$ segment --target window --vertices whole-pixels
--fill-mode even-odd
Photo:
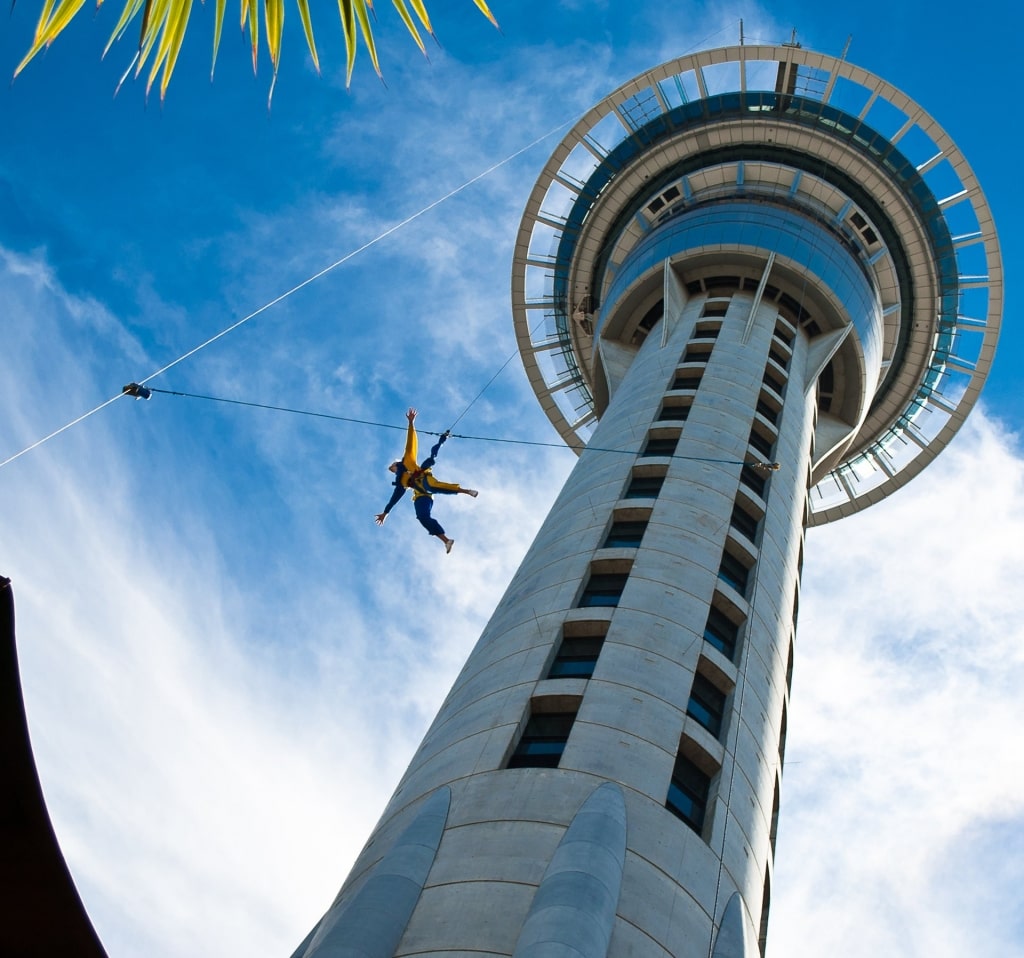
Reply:
[[[508,764],[508,768],[535,767],[557,767],[569,736],[575,717],[575,712],[533,714],[528,721],[521,738]]]
[[[785,750],[787,733],[787,713],[785,703],[783,703],[783,707],[779,738],[779,747],[778,751],[779,757],[779,766],[782,767],[784,763]]]
[[[674,454],[678,441],[678,436],[673,437],[655,437],[649,439],[641,455],[647,457],[658,456],[669,457]]]
[[[617,606],[628,577],[627,573],[592,573],[579,602],[579,607],[613,607]]]
[[[718,578],[732,587],[742,596],[746,595],[750,572],[750,568],[737,557],[728,551],[724,551],[718,573]]]
[[[563,637],[556,657],[548,673],[547,678],[588,678],[593,674],[604,640],[604,635],[586,635],[568,636]]]
[[[779,414],[778,410],[763,399],[759,398],[756,405],[756,410],[761,416],[774,425],[777,423]]]
[[[676,760],[666,801],[666,807],[680,818],[698,834],[702,832],[711,781],[710,777],[686,756],[680,754]]]
[[[665,477],[664,475],[633,475],[625,492],[623,498],[656,498],[661,490]]]
[[[638,547],[642,538],[647,525],[647,521],[614,521],[602,548],[634,548]]]
[[[712,346],[703,344],[692,344],[687,347],[681,361],[683,363],[699,363],[706,364],[710,357]]]
[[[693,340],[713,340],[718,337],[720,330],[720,324],[714,323],[698,323],[692,337]]]
[[[645,339],[649,332],[663,316],[664,310],[664,301],[660,300],[652,306],[639,322],[631,339],[632,345],[640,345]]]
[[[781,397],[784,389],[784,382],[770,372],[766,371],[763,377],[763,383],[773,390],[778,395]]]
[[[798,323],[802,323],[809,318],[809,314],[805,308],[793,297],[787,293],[781,293],[778,298],[778,302],[781,307],[788,311],[791,316],[796,319]]]
[[[686,421],[690,410],[689,404],[666,404],[662,408],[657,418],[660,421]]]
[[[758,939],[758,946],[759,954],[764,958],[766,951],[766,946],[769,914],[770,908],[770,874],[766,869],[763,891],[762,907],[759,926]]]
[[[791,694],[792,688],[792,683],[794,663],[794,645],[791,637],[789,647],[786,671],[786,681],[787,689]]]
[[[726,695],[698,671],[694,676],[686,712],[713,735],[717,738],[721,730],[725,711]]]
[[[702,317],[725,317],[727,313],[729,303],[720,301],[718,302],[709,302],[705,304],[701,314]]]
[[[763,456],[766,461],[770,461],[772,457],[774,448],[774,442],[756,429],[752,429],[748,440],[748,444]]]
[[[780,323],[776,327],[773,335],[776,338],[788,347],[791,347],[794,335],[787,326]]]
[[[730,520],[730,525],[752,542],[756,541],[757,536],[759,529],[759,520],[746,509],[738,503],[735,503]]]
[[[788,368],[789,359],[773,345],[770,349],[769,356],[778,366],[784,370]]]
[[[709,276],[704,279],[705,286],[709,291],[716,288],[726,290],[735,290],[741,288],[741,280],[739,276]]]
[[[741,483],[745,485],[757,494],[759,497],[764,498],[765,491],[767,483],[765,476],[758,472],[752,466],[746,465],[741,469],[740,479]]]
[[[703,635],[703,639],[727,657],[730,661],[734,660],[739,634],[739,626],[713,605],[709,610],[709,614]]]
[[[775,853],[780,805],[780,788],[778,775],[775,779],[774,795],[770,827],[770,844],[773,857]]]
[[[810,319],[803,323],[801,327],[810,339],[821,334],[821,328],[817,321],[812,319]]]
[[[672,390],[695,390],[699,388],[702,377],[701,372],[692,372],[688,371],[678,373],[673,380],[671,387]]]

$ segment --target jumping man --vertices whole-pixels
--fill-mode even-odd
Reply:
[[[376,515],[375,520],[378,525],[383,525],[390,511],[409,488],[413,489],[413,502],[417,518],[430,535],[437,537],[449,553],[455,541],[446,536],[443,528],[431,514],[434,494],[454,494],[463,493],[475,498],[479,493],[475,490],[462,488],[459,484],[441,482],[432,475],[431,470],[441,446],[448,437],[449,433],[443,433],[431,450],[430,455],[422,464],[417,464],[418,443],[414,423],[417,413],[416,409],[410,408],[407,413],[408,425],[406,444],[402,460],[393,462],[388,468],[396,477],[393,484],[396,488],[383,512]]]

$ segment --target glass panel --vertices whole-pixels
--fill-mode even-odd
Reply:
[[[641,455],[645,457],[652,457],[663,456],[668,457],[673,455],[678,442],[678,437],[674,438],[655,438],[648,441]]]
[[[718,574],[718,578],[730,585],[741,595],[745,595],[749,576],[749,569],[730,553],[724,552]]]
[[[656,498],[659,493],[664,482],[664,476],[633,476],[623,498]]]
[[[725,706],[726,696],[703,675],[696,672],[686,712],[697,721],[712,734],[717,737],[721,729]]]
[[[738,634],[738,626],[717,609],[713,607],[709,610],[709,614],[703,635],[704,640],[724,654],[728,658],[732,660],[734,656]]]
[[[676,762],[665,805],[699,834],[703,826],[706,805],[710,787],[710,778],[688,759],[680,755]]]
[[[638,547],[640,543],[647,525],[647,521],[620,521],[613,524],[604,543],[603,548],[630,547]]]
[[[666,421],[687,421],[690,406],[686,405],[667,405],[662,408],[657,420]]]
[[[594,574],[590,578],[579,603],[579,607],[616,607],[627,580],[627,574]]]
[[[752,542],[756,540],[759,527],[759,521],[739,505],[735,505],[731,516],[730,523],[732,527],[736,529],[745,536]]]

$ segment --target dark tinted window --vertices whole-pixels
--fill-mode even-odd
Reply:
[[[712,606],[709,610],[708,618],[703,635],[704,640],[717,649],[730,660],[734,659],[739,630],[739,626],[716,608]]]
[[[749,578],[750,570],[743,562],[726,550],[723,554],[718,574],[718,578],[730,585],[741,595],[745,596]]]
[[[710,778],[690,760],[683,756],[679,756],[676,761],[666,802],[666,807],[680,818],[698,834],[702,831],[710,786]]]
[[[678,441],[678,437],[673,437],[669,438],[655,438],[649,439],[641,455],[646,457],[659,456],[669,457],[674,454]]]
[[[726,695],[699,672],[695,674],[687,707],[687,714],[691,716],[712,734],[717,737],[721,731],[726,699]]]
[[[664,482],[664,476],[633,476],[624,494],[624,498],[656,498],[659,493]]]
[[[520,741],[508,764],[508,768],[527,767],[557,767],[575,718],[575,713],[544,713],[531,715]]]
[[[617,606],[628,576],[624,573],[616,574],[592,574],[582,595],[579,603],[579,607],[612,607]]]
[[[548,673],[548,678],[588,678],[592,675],[604,641],[604,636],[576,636],[563,638],[557,655]]]
[[[642,539],[647,523],[646,521],[617,521],[612,524],[603,546],[605,548],[637,547]]]

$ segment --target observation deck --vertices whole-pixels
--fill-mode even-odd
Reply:
[[[994,356],[1003,304],[1002,268],[994,223],[978,181],[952,140],[922,108],[882,79],[849,63],[792,45],[716,48],[664,63],[625,84],[590,110],[558,145],[533,188],[516,241],[511,294],[517,340],[532,385],[553,424],[570,447],[582,450],[615,385],[607,351],[634,351],[664,315],[670,269],[687,297],[748,294],[755,305],[768,303],[807,336],[818,359],[806,388],[818,391],[809,524],[822,524],[875,503],[911,479],[949,442],[976,401]]]

